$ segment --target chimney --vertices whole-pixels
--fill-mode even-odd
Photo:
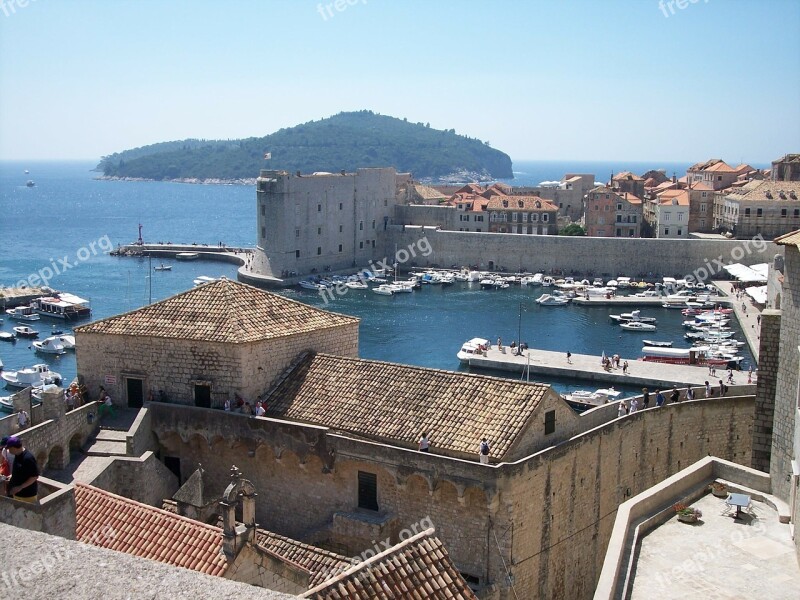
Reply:
[[[232,562],[245,545],[255,543],[255,502],[256,494],[253,484],[242,475],[235,465],[231,469],[231,482],[224,492],[222,500],[219,504],[223,517],[223,551],[228,561]],[[236,520],[236,508],[241,500],[242,506],[242,523],[237,525]]]
[[[677,178],[675,172],[673,172],[672,181],[673,184],[677,183]]]

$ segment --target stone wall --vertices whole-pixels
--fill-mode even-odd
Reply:
[[[711,266],[715,268],[714,275],[721,270],[712,261],[720,258],[724,263],[739,262],[749,265],[764,262],[782,250],[774,244],[765,242],[765,251],[759,252],[749,240],[709,240],[627,239],[560,236],[540,236],[406,229],[396,227],[387,232],[384,252],[390,257],[396,247],[407,247],[426,237],[434,251],[427,258],[419,255],[402,267],[440,265],[480,265],[480,269],[495,269],[502,266],[511,271],[521,269],[533,272],[547,272],[553,269],[559,269],[568,274],[572,272],[632,276],[672,276],[683,277],[696,269]]]
[[[493,598],[511,599],[502,562],[509,566],[519,597],[590,598],[601,566],[618,504],[709,454],[749,466],[752,457],[753,397],[725,397],[677,404],[641,412],[609,423],[517,462],[490,466],[354,439],[329,432],[324,428],[154,403],[153,422],[164,455],[180,457],[187,474],[202,462],[208,480],[227,481],[232,463],[257,487],[257,520],[265,528],[303,540],[313,539],[347,555],[358,554],[376,542],[353,539],[353,528],[337,529],[332,515],[358,512],[358,471],[377,475],[379,514],[393,521],[390,531],[407,529],[425,520],[437,529],[459,570],[501,588]]]
[[[81,448],[98,427],[97,419],[88,415],[96,415],[97,402],[92,402],[67,413],[59,418],[45,421],[28,429],[21,433],[24,444],[36,457],[40,471],[50,468],[59,469],[65,468],[69,461],[70,451]]]
[[[5,496],[0,496],[0,522],[29,530],[34,530],[70,539],[75,539],[76,523],[75,513],[76,509],[74,492],[73,488],[40,476],[39,483],[39,502],[35,504],[18,501]],[[9,552],[7,547],[3,553]]]
[[[301,595],[309,589],[309,583],[310,579],[308,571],[288,563],[275,555],[256,546],[246,545],[238,554],[232,564],[229,565],[224,577],[227,579],[279,592],[295,595]]]
[[[125,457],[115,457],[109,460],[107,467],[92,480],[86,483],[110,492],[142,503],[161,508],[163,499],[172,497],[178,489],[179,485],[177,477],[154,456],[153,452],[147,452],[139,458]]]
[[[757,379],[753,441],[753,461],[751,467],[766,472],[770,472],[770,462],[775,403],[776,383],[778,375],[781,320],[781,311],[770,309],[762,311],[760,325],[758,377]]]

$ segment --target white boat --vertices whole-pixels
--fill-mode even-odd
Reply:
[[[593,392],[582,390],[575,391],[564,396],[564,399],[574,408],[580,410],[584,410],[598,406],[601,406],[609,402],[614,400],[620,396],[621,392],[612,387],[605,389],[599,389]]]
[[[654,325],[649,323],[644,323],[640,321],[630,321],[625,323],[621,323],[620,326],[623,329],[627,331],[654,331],[658,328]]]
[[[468,282],[469,280],[469,275],[462,271],[457,273],[453,274],[453,279],[454,277],[455,281],[462,282]]]
[[[16,338],[14,334],[7,332],[0,332],[0,341],[6,341],[15,342]]]
[[[643,340],[643,344],[646,346],[657,347],[672,347],[673,343],[672,341],[663,341],[647,340]]]
[[[413,287],[408,285],[402,284],[404,283],[397,283],[387,284],[390,289],[391,289],[393,293],[413,293]]]
[[[646,298],[656,298],[660,296],[660,293],[656,290],[647,290],[633,294],[635,297]]]
[[[313,281],[307,280],[301,280],[298,284],[301,288],[306,289],[314,290],[316,291],[323,290],[327,289],[325,285]]]
[[[469,271],[468,276],[468,281],[471,282],[477,282],[486,277],[484,272],[476,271]]]
[[[63,335],[52,336],[56,339],[61,343],[65,350],[75,350],[75,339],[74,335],[65,334]]]
[[[606,284],[606,287],[610,288],[615,289],[619,286],[619,284],[617,280],[611,279],[613,280],[609,280]]]
[[[43,354],[60,355],[67,353],[64,347],[56,337],[49,337],[44,340],[31,342],[35,351]]]
[[[357,290],[363,290],[368,289],[368,285],[360,281],[349,281],[345,283],[346,288]]]
[[[561,306],[565,305],[569,303],[569,299],[567,298],[555,296],[548,294],[544,294],[535,300],[536,303],[543,306]]]
[[[195,287],[198,286],[217,281],[217,278],[202,275],[197,277],[193,281]]]
[[[631,278],[629,277],[618,277],[617,280],[617,287],[620,289],[625,289],[631,287]]]
[[[200,254],[196,252],[182,252],[176,254],[175,258],[178,260],[188,261],[198,259]]]
[[[13,330],[17,336],[32,338],[38,336],[39,332],[27,326],[18,326],[13,328]]]
[[[61,319],[66,321],[86,318],[91,315],[91,309],[89,306],[89,300],[84,299],[73,294],[65,293],[59,293],[51,296],[38,298],[31,303],[31,308],[42,316],[53,318]]]
[[[457,354],[457,358],[463,363],[468,364],[470,358],[482,352],[481,348],[488,348],[490,343],[488,340],[481,338],[473,338],[463,344],[460,350]]]
[[[11,309],[7,309],[6,313],[11,320],[28,322],[41,320],[39,314],[30,306],[19,306]]]
[[[546,276],[542,278],[542,283],[540,284],[544,287],[549,287],[553,286],[555,283],[554,277]]]
[[[19,371],[6,371],[1,373],[0,376],[6,383],[6,387],[19,388],[23,388],[31,386],[36,386],[53,383],[60,384],[61,380],[61,374],[50,370],[47,364],[36,364],[31,367],[18,370]]]
[[[629,313],[622,313],[618,315],[609,314],[609,318],[615,321],[620,322],[634,322],[650,323],[655,324],[657,321],[657,319],[653,317],[642,317],[639,310],[636,310]]]
[[[382,284],[372,289],[372,292],[380,295],[391,296],[394,294],[394,290],[392,288],[389,284]]]
[[[154,267],[154,271],[171,271],[172,267],[172,265],[166,265],[162,264]]]

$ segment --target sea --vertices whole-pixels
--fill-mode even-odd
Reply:
[[[90,299],[94,320],[127,312],[191,288],[198,275],[236,279],[236,265],[202,260],[187,262],[165,260],[172,271],[151,270],[161,260],[110,256],[108,250],[137,240],[140,225],[144,241],[253,247],[256,236],[256,195],[252,186],[97,180],[96,162],[9,162],[0,162],[0,286],[9,287],[33,275],[47,277],[47,286]],[[684,347],[680,311],[658,308],[643,310],[643,315],[658,317],[658,332],[648,334],[624,332],[608,320],[609,308],[589,307],[541,307],[534,302],[542,288],[511,287],[505,290],[483,291],[476,284],[456,284],[450,287],[426,286],[414,293],[388,297],[354,290],[327,303],[313,291],[289,289],[278,292],[295,300],[361,318],[359,355],[364,358],[449,370],[465,370],[455,356],[462,343],[471,337],[525,341],[531,347],[576,354],[613,355],[634,359],[641,355],[642,339],[675,340],[675,347]],[[534,162],[515,162],[515,179],[503,181],[515,186],[536,185],[543,181],[559,180],[566,172],[595,173],[598,180],[607,180],[610,173],[628,169],[639,174],[654,168],[683,174],[690,163]],[[0,357],[7,371],[45,362],[69,381],[76,375],[74,354],[58,358],[36,355],[28,342],[22,339],[15,344],[0,341]],[[565,379],[536,380],[552,384],[560,393],[593,388],[590,382]],[[63,323],[44,318],[32,325],[44,339],[55,326],[70,333]],[[5,317],[0,329],[9,332],[16,323]],[[753,362],[745,346],[745,370]],[[486,372],[491,375],[517,378],[521,375]],[[624,265],[614,265],[608,271],[624,271]],[[631,395],[637,388],[617,388]]]

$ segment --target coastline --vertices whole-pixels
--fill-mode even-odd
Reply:
[[[93,178],[94,180],[109,181],[144,182],[156,182],[179,183],[202,185],[231,185],[254,186],[256,183],[256,178],[241,178],[233,179],[211,178],[204,179],[198,178],[193,178],[157,179],[133,177],[107,176],[101,175]]]

